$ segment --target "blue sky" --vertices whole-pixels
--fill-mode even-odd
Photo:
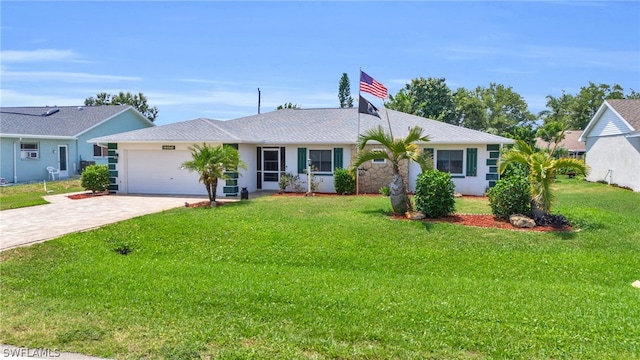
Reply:
[[[640,91],[640,1],[558,2],[525,1],[375,2],[223,2],[113,1],[109,2],[3,1],[0,5],[1,16],[0,99],[2,106],[81,105],[85,98],[100,92],[116,93],[120,91],[143,92],[159,110],[158,125],[202,117],[224,120],[255,114],[257,110],[257,88],[262,90],[262,112],[272,111],[280,104],[291,102],[305,108],[338,107],[338,82],[343,71],[350,75],[352,96],[357,97],[360,68],[388,87],[391,94],[397,93],[410,79],[418,77],[444,78],[451,89],[504,84],[523,96],[532,112],[544,110],[547,95],[575,94],[590,82],[622,85],[627,93],[632,89]],[[378,106],[379,100],[366,96]]]

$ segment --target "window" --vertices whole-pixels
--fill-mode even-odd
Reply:
[[[386,163],[386,159],[373,159],[370,161],[374,164],[382,164]],[[385,152],[385,150],[383,149],[372,149],[372,151],[377,152]]]
[[[437,150],[437,169],[440,171],[447,172],[451,174],[463,174],[463,150]]]
[[[311,160],[311,166],[312,172],[323,172],[332,173],[332,150],[309,150],[309,156]]]
[[[39,157],[39,144],[37,143],[21,143],[20,145],[21,155],[21,159],[38,159]]]
[[[93,153],[94,157],[107,157],[108,155],[108,148],[103,146],[100,146],[96,144],[94,144],[93,147]]]

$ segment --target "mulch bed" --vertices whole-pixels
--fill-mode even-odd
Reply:
[[[516,228],[507,221],[495,218],[492,214],[455,214],[450,216],[432,219],[427,218],[421,221],[430,222],[444,222],[457,224],[466,226],[515,230],[522,231],[535,231],[539,232],[560,231],[571,231],[573,227],[567,226],[560,227],[544,226],[537,226],[533,228]],[[110,195],[110,192],[93,193],[89,192],[87,193],[77,194],[66,196],[71,199],[74,200]],[[185,204],[185,207],[193,208],[200,207],[206,207],[210,206],[210,201],[203,201],[201,202]],[[272,196],[296,196],[301,197],[308,196],[304,193],[284,192],[286,193],[277,193]],[[334,193],[316,193],[311,196],[345,196]],[[404,216],[396,215],[390,217],[400,220],[409,220]],[[379,194],[361,194],[357,196],[383,196]],[[217,201],[216,206],[220,206],[226,203]]]
[[[431,222],[441,222],[454,223],[460,225],[487,228],[493,228],[514,230],[523,231],[531,231],[546,232],[553,231],[558,232],[567,231],[571,231],[573,227],[567,226],[560,227],[544,226],[536,226],[532,228],[517,228],[505,220],[497,219],[492,215],[488,214],[455,214],[450,216],[433,219],[426,219],[422,221]]]
[[[89,198],[94,198],[100,196],[106,196],[111,194],[108,192],[100,192],[96,193],[88,192],[86,193],[76,194],[72,195],[68,195],[67,198],[74,200],[77,200]]]

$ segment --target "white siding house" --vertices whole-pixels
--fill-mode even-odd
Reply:
[[[206,195],[205,187],[198,181],[199,175],[181,168],[180,164],[191,159],[189,146],[205,143],[211,145],[230,144],[237,147],[241,158],[247,165],[247,170],[239,170],[239,177],[219,183],[218,194],[236,196],[242,187],[251,192],[259,190],[279,190],[278,181],[285,172],[300,177],[301,184],[307,184],[306,166],[307,158],[312,160],[315,178],[320,180],[318,192],[335,192],[333,185],[334,169],[348,168],[355,154],[358,133],[380,125],[387,129],[390,122],[394,136],[405,137],[410,128],[417,125],[423,128],[431,140],[419,145],[432,153],[435,165],[452,173],[457,192],[470,195],[481,195],[498,180],[497,165],[500,148],[513,140],[392,110],[388,110],[389,122],[367,114],[358,114],[358,108],[346,109],[286,109],[225,121],[198,119],[90,139],[90,143],[106,143],[115,153],[109,164],[113,173],[111,190],[120,193],[175,194]],[[360,192],[375,193],[392,179],[387,163],[369,163],[362,167],[359,185]],[[410,190],[415,190],[415,180],[420,171],[418,164],[413,163],[403,166]]]
[[[586,142],[586,163],[590,169],[587,181],[605,181],[609,183],[630,188],[640,193],[640,99],[628,99],[626,100],[606,100],[599,109],[585,129],[580,139]]]

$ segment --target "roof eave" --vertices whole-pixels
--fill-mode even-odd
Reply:
[[[129,105],[129,106],[107,118],[106,118],[90,127],[85,129],[75,135],[78,136],[78,137],[101,125],[122,114],[128,111],[132,110],[136,116],[137,116],[152,126],[155,126],[155,124],[145,117],[136,109],[133,106]]]
[[[20,138],[41,139],[49,139],[70,140],[74,140],[78,139],[74,136],[66,136],[46,135],[24,134],[0,134],[0,137],[5,138]]]

